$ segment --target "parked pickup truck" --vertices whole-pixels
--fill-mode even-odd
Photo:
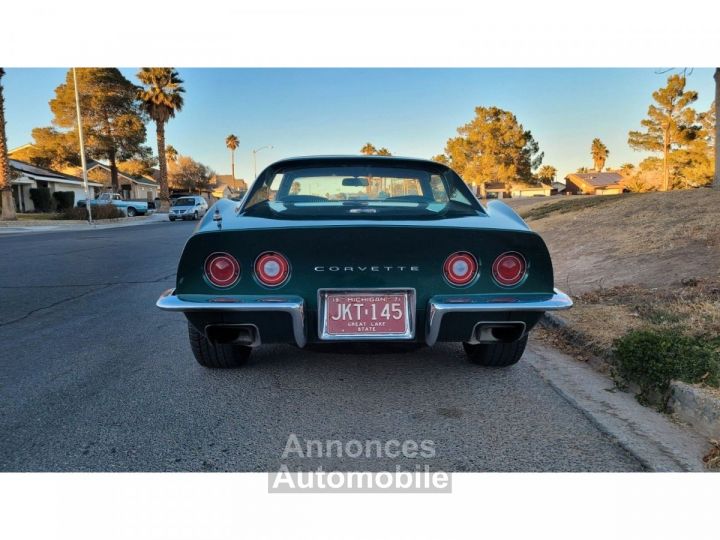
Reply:
[[[137,215],[145,215],[151,212],[147,202],[134,200],[124,200],[119,194],[111,193],[103,193],[95,199],[90,200],[90,205],[94,206],[110,204],[117,207],[129,217],[133,217]],[[77,207],[86,207],[86,200],[81,200],[77,202]]]

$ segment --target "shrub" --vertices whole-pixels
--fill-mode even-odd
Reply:
[[[125,214],[118,208],[112,205],[100,205],[98,206],[92,206],[92,212],[93,220],[112,219],[125,217]],[[57,219],[74,220],[88,220],[88,212],[86,207],[71,207],[62,211]]]
[[[641,389],[637,399],[643,403],[659,400],[659,408],[665,411],[670,395],[670,381],[677,380],[692,383],[704,382],[714,386],[720,385],[720,342],[700,337],[687,336],[675,331],[634,330],[615,341],[616,372],[624,381],[636,383]]]
[[[52,200],[49,188],[43,187],[37,188],[30,188],[29,193],[36,211],[41,212],[49,212],[52,207]]]
[[[52,195],[55,200],[57,210],[60,211],[73,207],[75,203],[75,193],[71,191],[55,191]]]

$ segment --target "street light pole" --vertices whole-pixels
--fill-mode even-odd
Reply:
[[[76,110],[81,161],[85,195],[85,203],[88,214],[88,220],[91,225],[93,223],[92,216],[91,202],[90,202],[86,159],[84,145],[80,105],[79,94],[76,74],[76,70],[73,66],[72,70],[73,74],[75,101],[76,103]]]
[[[264,149],[271,149],[274,147],[271,145],[265,145],[252,151],[253,155],[254,180],[255,179],[257,179],[257,172],[256,155],[258,152]]]

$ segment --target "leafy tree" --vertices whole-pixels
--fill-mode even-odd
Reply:
[[[649,157],[645,159],[635,168],[631,163],[629,168],[621,169],[624,177],[622,181],[623,186],[633,192],[641,192],[656,191],[661,189],[663,183],[662,174],[662,160],[657,157]]]
[[[0,68],[0,192],[2,204],[2,209],[1,218],[4,220],[16,220],[15,206],[12,193],[12,187],[11,183],[12,177],[12,173],[8,157],[8,151],[5,127],[6,124],[4,114],[4,96],[2,84],[2,78],[5,74],[4,68]]]
[[[213,170],[207,166],[194,160],[188,156],[179,156],[171,169],[170,179],[173,184],[187,191],[195,191],[199,189],[205,189],[209,187],[210,181],[215,174]]]
[[[152,177],[154,170],[157,164],[157,159],[153,156],[149,147],[145,147],[145,150],[142,156],[125,161],[118,164],[118,169],[124,173],[133,176],[143,176]]]
[[[696,124],[696,112],[688,106],[697,100],[697,91],[685,91],[686,79],[681,75],[673,75],[668,78],[666,86],[655,91],[652,95],[656,103],[649,106],[647,118],[640,121],[645,131],[629,131],[628,144],[634,149],[655,152],[661,152],[663,156],[663,191],[670,189],[670,153],[675,149],[682,147],[695,138],[699,128]]]
[[[498,181],[506,183],[517,181],[533,184],[538,183],[532,172],[540,166],[544,156],[529,130],[525,130],[513,113],[495,107],[476,107],[475,118],[468,123],[458,128],[458,136],[447,141],[445,153],[451,166],[469,183],[482,184],[492,181]]]
[[[446,155],[442,154],[439,154],[432,157],[431,160],[445,165],[449,165],[449,159]]]
[[[378,149],[372,144],[368,142],[361,148],[360,153],[366,155],[392,156],[391,152],[385,147]]]
[[[125,78],[117,68],[83,68],[77,70],[77,79],[86,149],[88,156],[97,159],[108,159],[113,189],[118,190],[119,186],[117,165],[118,161],[131,159],[142,152],[142,145],[146,138],[146,130],[137,98],[137,87]],[[77,121],[74,83],[72,70],[68,70],[66,81],[55,89],[55,98],[50,101],[50,108],[54,115],[53,124],[61,128],[71,129],[76,138]],[[67,144],[67,141],[59,141],[58,145]],[[47,135],[54,134],[50,130]]]
[[[159,178],[161,206],[159,211],[167,213],[169,209],[169,198],[165,136],[165,124],[182,109],[184,102],[182,94],[184,93],[183,82],[174,68],[141,68],[136,77],[145,85],[138,93],[143,109],[156,124],[156,130],[160,176]]]
[[[171,145],[167,145],[166,150],[166,159],[170,161],[176,161],[178,157],[179,154],[177,150]]]
[[[720,126],[717,122],[717,117],[720,116],[720,68],[716,68],[714,73],[715,87],[715,94],[713,119],[715,119],[714,134],[714,139],[715,143],[714,150],[714,178],[713,187],[720,190],[720,147],[717,143],[720,138]]]
[[[583,166],[584,167],[579,167],[576,172],[581,174],[585,173],[589,173],[588,168]]]
[[[557,175],[557,169],[550,165],[543,165],[538,171],[537,176],[543,183],[547,184],[551,184],[554,182]]]
[[[77,167],[81,165],[78,140],[77,134],[73,131],[60,131],[53,127],[39,127],[32,130],[33,143],[17,150],[12,153],[13,158],[33,164],[37,166],[58,170],[64,170],[71,167]]]
[[[596,171],[600,172],[604,169],[607,158],[609,154],[609,151],[607,147],[599,138],[595,138],[592,142],[591,147],[591,155],[593,160],[594,168]]]
[[[361,148],[360,153],[366,155],[376,155],[377,151],[376,147],[369,142],[368,142]]]
[[[698,114],[695,134],[694,138],[681,147],[671,152],[669,159],[673,187],[696,187],[712,184],[714,175],[713,156],[715,144],[715,110],[714,103],[707,112]]]
[[[234,154],[239,145],[239,141],[238,137],[233,134],[229,134],[226,138],[225,142],[227,147],[230,151],[231,155],[231,172],[233,180],[235,179],[235,171]]]
[[[631,163],[628,162],[624,163],[620,166],[620,172],[623,174],[629,174],[635,169],[635,165]]]

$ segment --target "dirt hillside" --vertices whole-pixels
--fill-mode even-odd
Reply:
[[[509,204],[524,217],[532,229],[542,235],[552,255],[556,285],[572,294],[619,285],[632,284],[651,288],[676,284],[689,279],[717,281],[720,277],[720,190],[704,188],[672,192],[590,197],[582,196],[508,200]]]

